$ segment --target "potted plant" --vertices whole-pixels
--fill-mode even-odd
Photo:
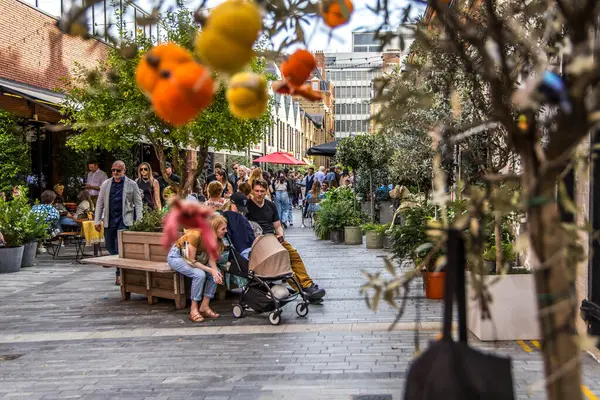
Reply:
[[[366,238],[366,249],[379,249],[383,248],[383,242],[384,236],[387,226],[379,224],[371,223],[367,223],[362,226],[363,231],[365,232]]]
[[[421,271],[426,293],[426,297],[432,299],[438,299],[443,298],[443,291],[445,279],[445,272],[436,263],[442,254],[442,250],[428,258],[427,256],[432,247],[427,234],[427,222],[432,219],[434,214],[434,208],[426,202],[424,202],[404,209],[400,211],[405,221],[402,226],[397,226],[391,231],[392,235],[392,247],[393,257],[398,260],[403,261],[410,260],[417,266],[422,265],[422,267]],[[423,265],[424,260],[427,264]]]
[[[30,209],[26,199],[21,196],[17,196],[14,200],[7,201],[0,195],[0,231],[4,239],[4,246],[0,248],[0,273],[7,273],[18,272],[21,267],[24,248],[22,244],[23,232],[23,222],[24,216],[29,215]]]
[[[119,257],[135,259],[146,259],[145,251],[149,253],[151,261],[165,261],[168,252],[162,247],[161,240],[163,227],[162,222],[165,213],[161,210],[151,210],[145,206],[143,214],[143,219],[135,222],[128,230],[119,231],[118,239]]]
[[[358,212],[354,212],[345,222],[344,231],[344,237],[345,235],[344,243],[347,245],[361,245],[363,241],[361,224],[363,220],[362,216],[363,214]]]
[[[323,240],[329,238],[335,243],[343,243],[344,239],[344,234],[343,229],[345,222],[352,213],[352,203],[348,201],[334,201],[330,198],[322,201],[316,215],[314,230],[317,237]]]
[[[22,237],[21,239],[24,246],[24,250],[22,260],[21,267],[28,267],[32,266],[36,257],[39,241],[44,239],[46,237],[48,225],[34,214],[30,212],[23,217],[22,224]]]
[[[484,264],[484,268],[487,273],[491,274],[495,274],[496,272],[497,250],[495,245],[490,245],[484,252],[483,256]],[[508,267],[509,274],[512,267],[513,267],[516,260],[516,254],[511,243],[502,242],[502,260]]]

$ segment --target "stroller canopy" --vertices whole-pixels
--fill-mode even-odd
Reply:
[[[290,259],[288,251],[279,243],[277,237],[273,234],[267,234],[257,238],[252,247],[249,262],[249,269],[253,271],[257,276],[267,278],[271,277],[273,278],[293,273],[292,272]]]

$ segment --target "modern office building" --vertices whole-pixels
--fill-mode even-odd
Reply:
[[[350,52],[325,53],[325,67],[328,79],[333,84],[335,101],[335,138],[341,138],[364,133],[371,133],[375,127],[370,120],[373,112],[371,101],[373,97],[373,81],[385,73],[390,73],[395,67],[400,67],[405,55],[407,54],[410,43],[406,43],[406,47],[401,52],[399,43],[397,40],[382,48],[381,43],[375,36],[375,32],[352,32],[352,48]]]

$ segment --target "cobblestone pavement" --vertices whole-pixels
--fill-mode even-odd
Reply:
[[[263,314],[236,320],[231,315],[232,298],[215,304],[215,309],[223,313],[221,318],[196,325],[187,321],[187,310],[176,311],[172,302],[166,300],[150,307],[141,296],[133,295],[131,301],[121,302],[119,289],[113,285],[114,270],[78,265],[71,259],[53,261],[47,256],[41,256],[36,266],[0,278],[0,399],[71,399],[329,399],[401,399],[407,367],[414,356],[415,322],[419,315],[419,339],[422,346],[437,335],[441,318],[441,302],[412,298],[396,331],[386,330],[395,315],[394,310],[384,304],[376,314],[369,310],[358,290],[365,280],[360,270],[381,271],[383,251],[367,250],[363,247],[336,245],[316,240],[310,229],[296,227],[288,229],[288,239],[301,253],[314,280],[329,292],[323,305],[311,306],[307,319],[297,317],[292,306],[286,306],[281,326],[271,327]],[[519,399],[545,399],[540,383],[544,370],[537,342],[510,342],[482,343],[472,338],[471,345],[512,357],[515,388]],[[594,400],[600,395],[600,364],[583,354],[585,399]],[[411,291],[414,296],[422,296],[422,282],[414,282]]]

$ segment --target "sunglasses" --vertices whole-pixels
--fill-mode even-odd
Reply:
[[[121,169],[113,169],[115,168],[111,169],[111,171],[114,173],[115,172],[119,173],[123,170]]]
[[[140,168],[141,171],[148,171],[148,168],[144,167]]]

